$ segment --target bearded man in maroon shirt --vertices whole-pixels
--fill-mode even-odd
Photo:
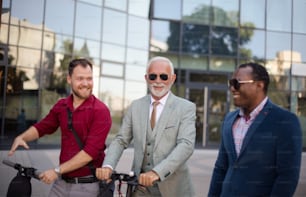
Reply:
[[[74,59],[69,64],[67,81],[71,88],[71,95],[58,101],[52,108],[48,114],[39,122],[35,124],[18,136],[15,139],[8,154],[9,156],[13,155],[19,145],[29,150],[28,142],[56,132],[59,127],[61,131],[61,148],[59,162],[59,166],[45,171],[40,174],[41,181],[48,184],[54,183],[51,189],[49,196],[97,196],[99,191],[99,186],[93,172],[90,168],[96,168],[101,166],[105,155],[104,151],[106,147],[105,142],[112,123],[110,113],[108,107],[101,101],[92,94],[93,84],[93,72],[92,63],[85,59]],[[81,146],[77,141],[72,130],[78,135],[81,142]]]

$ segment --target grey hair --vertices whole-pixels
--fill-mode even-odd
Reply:
[[[160,56],[156,56],[156,57],[151,58],[149,61],[147,65],[146,72],[147,74],[148,72],[148,70],[150,66],[153,62],[159,61],[163,61],[167,63],[168,63],[169,67],[170,65],[171,70],[171,74],[174,74],[174,69],[173,64],[170,59],[169,59],[165,57]]]

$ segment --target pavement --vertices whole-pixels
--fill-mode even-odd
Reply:
[[[59,149],[45,149],[43,150],[27,150],[29,151],[22,150],[16,151],[14,155],[10,157],[7,156],[7,150],[1,150],[0,153],[0,177],[1,175],[0,184],[0,197],[5,197],[7,192],[8,187],[10,182],[17,172],[16,170],[3,164],[2,161],[4,159],[19,163],[25,166],[30,166],[36,168],[40,170],[44,170],[52,168],[58,164]],[[211,177],[214,164],[217,154],[217,150],[200,149],[196,149],[191,157],[188,161],[192,178],[196,191],[197,197],[207,196],[208,189]],[[306,197],[306,152],[303,152],[302,165],[299,184],[295,193],[294,197]],[[133,154],[133,148],[127,148],[124,152],[120,160],[116,169],[119,172],[124,172],[128,173],[130,169],[132,164]],[[51,186],[43,183],[35,179],[31,179],[32,187],[32,197],[46,197],[49,191]]]

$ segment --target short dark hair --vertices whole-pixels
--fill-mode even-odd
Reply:
[[[252,69],[252,74],[253,80],[258,81],[263,81],[264,83],[264,90],[265,94],[267,94],[268,88],[270,82],[269,75],[265,67],[258,63],[248,62],[250,63],[245,63],[240,65],[238,68],[242,68],[251,67]]]
[[[78,59],[74,59],[69,63],[68,72],[69,76],[71,76],[75,67],[79,65],[80,65],[85,68],[88,66],[92,69],[92,63],[88,60],[84,58],[76,58]]]

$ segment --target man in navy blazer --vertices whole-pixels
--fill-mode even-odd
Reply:
[[[232,94],[234,103],[239,109],[227,114],[222,125],[222,140],[211,180],[208,196],[240,197],[261,196],[284,196],[288,197],[293,196],[298,182],[301,162],[302,144],[302,134],[300,124],[296,115],[275,105],[268,99],[267,94],[269,82],[269,75],[264,67],[256,63],[247,63],[239,66],[239,68],[234,72],[233,77],[229,82],[229,86]]]

